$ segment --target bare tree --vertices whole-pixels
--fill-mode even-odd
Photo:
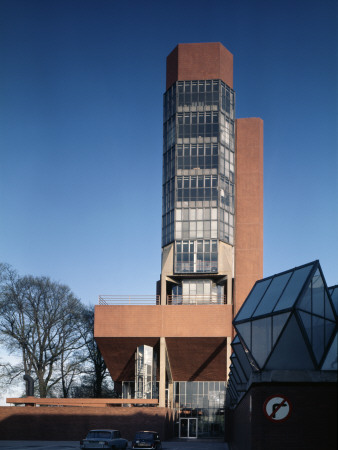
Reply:
[[[52,394],[53,390],[61,383],[63,395],[67,396],[74,379],[79,373],[79,365],[83,359],[81,352],[85,343],[78,324],[82,319],[83,307],[80,301],[73,294],[67,286],[54,282],[46,277],[19,276],[7,265],[1,264],[0,269],[0,340],[12,354],[21,354],[22,363],[21,367],[16,367],[11,376],[14,377],[24,373],[33,376],[37,381],[40,398]]]
[[[94,339],[94,307],[90,307],[83,310],[83,313],[80,332],[85,343],[86,363],[85,375],[81,376],[81,381],[73,390],[73,396],[84,396],[88,397],[99,398],[103,396],[110,397],[114,395],[113,390],[113,384],[101,353]]]

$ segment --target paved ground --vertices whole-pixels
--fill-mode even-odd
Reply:
[[[3,450],[68,450],[80,449],[78,441],[8,441],[2,440],[0,443],[0,449]],[[188,441],[179,440],[179,441],[162,442],[162,446],[163,450],[228,450],[227,444],[220,442],[196,440]]]

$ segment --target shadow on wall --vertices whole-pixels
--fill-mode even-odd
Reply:
[[[172,439],[175,415],[173,411],[166,408],[137,407],[90,408],[70,407],[0,407],[0,437],[4,440],[80,440],[84,438],[90,429],[101,428],[121,430],[122,437],[132,440],[136,431],[149,429],[158,431],[162,440]]]

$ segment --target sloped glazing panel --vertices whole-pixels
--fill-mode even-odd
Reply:
[[[259,304],[252,317],[258,317],[256,316],[267,314],[272,312],[282,292],[291,276],[292,272],[288,272],[278,276],[275,276],[269,286]]]
[[[276,346],[268,360],[264,369],[267,370],[314,370],[314,365],[303,336],[300,330],[296,319],[293,314],[285,327]]]
[[[317,270],[312,280],[312,311],[313,313],[323,317],[324,315],[324,284],[319,270]]]
[[[333,341],[326,357],[321,368],[323,370],[328,370],[337,371],[338,369],[338,335],[336,332],[336,335]]]
[[[303,296],[300,300],[298,305],[296,306],[300,309],[307,311],[311,313],[312,310],[311,305],[311,296],[312,292],[311,285],[311,281]]]
[[[236,373],[233,365],[232,362],[230,366],[229,370],[230,368],[229,375],[229,381],[233,378],[235,378],[237,382],[239,382],[239,378],[237,373]]]
[[[332,337],[332,335],[335,331],[336,325],[336,323],[328,320],[325,320],[325,349],[326,349],[328,344],[330,341]]]
[[[238,389],[238,387],[241,383],[240,379],[236,370],[235,371],[234,367],[232,371],[230,375],[229,373],[229,377],[231,374],[231,380],[234,386],[236,386],[236,389]]]
[[[235,370],[236,370],[239,377],[243,384],[244,383],[246,382],[246,378],[242,368],[236,356],[234,354],[231,358]]]
[[[325,306],[324,304],[325,314],[325,318],[326,318],[333,321],[335,320],[334,313],[332,308],[331,303],[329,300],[329,298],[326,292],[324,294],[325,301],[324,299]]]
[[[235,327],[237,331],[240,335],[248,349],[251,350],[251,322],[250,321],[243,323],[235,326]]]
[[[239,338],[238,335],[236,335],[233,340],[231,344],[233,346],[235,344],[239,344],[241,343]]]
[[[272,346],[274,346],[282,330],[282,329],[291,313],[287,312],[289,313],[284,313],[272,316]]]
[[[317,362],[319,363],[323,356],[325,347],[324,345],[325,339],[325,321],[323,318],[316,316],[312,316],[312,346]]]
[[[229,379],[233,377],[238,384],[240,381],[240,379],[235,368],[234,367],[232,363],[230,367],[231,369],[231,370],[229,374]]]
[[[242,367],[246,377],[246,379],[248,379],[252,370],[250,363],[243,347],[240,343],[233,345],[233,349]]]
[[[238,321],[250,318],[260,301],[270,283],[272,279],[270,278],[256,283],[253,289],[247,298],[242,307],[237,315],[234,320],[234,325]]]
[[[301,311],[299,311],[299,315],[300,317],[307,334],[308,338],[310,344],[312,344],[312,318],[311,314]]]
[[[312,264],[302,268],[294,270],[292,276],[287,285],[276,306],[274,311],[278,311],[290,308],[294,305],[300,292],[303,287],[306,280],[313,266]]]
[[[330,288],[329,287],[329,291],[332,299],[332,301],[337,315],[338,313],[338,286],[334,286]]]
[[[233,380],[232,378],[229,386],[229,388],[230,390],[234,399],[234,401],[236,401],[238,397],[238,393],[236,389],[235,388],[233,381]]]
[[[272,345],[271,321],[271,317],[267,317],[269,318],[260,319],[252,321],[252,348],[251,352],[253,356],[260,368],[262,368],[271,350]]]

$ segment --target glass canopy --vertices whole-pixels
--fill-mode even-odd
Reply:
[[[329,290],[335,294],[336,288],[328,289],[318,261],[310,263],[256,282],[247,299],[238,313],[233,322],[240,339],[259,370],[265,369],[314,370],[320,369],[326,358],[336,333],[337,327],[337,313]]]
[[[236,402],[243,392],[243,384],[247,384],[252,372],[258,372],[274,370],[337,370],[337,348],[338,344],[337,329],[338,285],[328,288],[318,260],[310,263],[270,277],[257,281],[233,322],[237,334],[231,345],[233,350],[231,358],[232,363],[229,381],[231,388],[230,394],[232,401]]]

